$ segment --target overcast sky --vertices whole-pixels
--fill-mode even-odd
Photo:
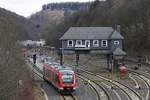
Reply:
[[[92,1],[94,0],[0,0],[0,7],[10,10],[17,13],[17,14],[27,17],[36,12],[41,10],[43,4],[59,2],[73,2],[71,1],[75,2],[79,2],[79,1],[81,2]]]

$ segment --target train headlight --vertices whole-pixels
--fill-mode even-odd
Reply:
[[[62,87],[58,89],[62,90],[65,88]]]

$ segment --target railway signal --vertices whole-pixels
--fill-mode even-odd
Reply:
[[[35,67],[36,61],[36,57],[37,59],[36,54],[34,54],[33,57],[33,63]]]

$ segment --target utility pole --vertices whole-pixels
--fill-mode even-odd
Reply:
[[[79,53],[77,51],[76,56],[76,62],[75,71],[77,71],[77,67],[79,66]]]
[[[113,76],[114,72],[113,74],[114,70],[114,63],[113,54],[111,57],[111,66],[112,78],[113,81]]]
[[[63,48],[60,48],[60,65],[63,65]]]

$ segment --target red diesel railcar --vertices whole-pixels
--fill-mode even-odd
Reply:
[[[49,82],[60,91],[72,91],[76,90],[77,86],[76,75],[72,69],[71,71],[71,69],[60,65],[55,63],[56,64],[45,64],[43,68],[43,72],[44,72],[43,76],[44,80],[48,81]]]

